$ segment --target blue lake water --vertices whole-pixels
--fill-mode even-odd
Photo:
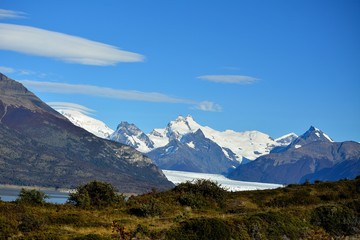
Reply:
[[[45,193],[48,197],[45,200],[50,203],[63,204],[68,200],[69,194],[65,192],[63,192],[52,190],[39,190]],[[8,188],[0,187],[0,197],[2,201],[8,201],[6,202],[14,201],[16,200],[21,190],[22,189],[14,188]]]

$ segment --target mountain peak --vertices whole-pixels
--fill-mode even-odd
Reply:
[[[312,140],[323,141],[328,141],[333,142],[333,140],[327,135],[319,129],[313,126],[311,126],[308,131],[307,131],[301,136],[300,137],[304,138],[302,139],[307,139],[312,138]]]
[[[189,121],[194,121],[194,119],[189,113],[185,118],[183,115],[179,115],[174,121],[175,122],[185,122],[191,120]]]
[[[294,146],[295,148],[299,148],[303,145],[314,142],[318,141],[327,142],[333,142],[333,140],[326,134],[319,129],[313,126],[309,126],[311,127],[303,134],[294,140],[291,144],[291,146]]]
[[[154,144],[143,131],[139,129],[136,125],[132,123],[128,123],[127,121],[122,121],[118,126],[115,132],[110,135],[109,139],[118,142],[126,144],[138,149],[139,151],[143,152],[147,152],[154,148]]]

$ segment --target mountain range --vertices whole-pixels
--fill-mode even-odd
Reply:
[[[130,146],[100,138],[73,124],[65,117],[50,107],[21,84],[0,73],[0,184],[7,184],[50,187],[74,188],[81,184],[94,180],[105,181],[111,183],[121,192],[134,193],[140,193],[149,191],[154,188],[159,189],[167,189],[173,186],[158,167],[147,157]]]
[[[185,117],[181,116],[169,122],[165,128],[156,128],[147,135],[135,125],[127,122],[121,122],[116,129],[108,138],[115,141],[131,146],[140,151],[152,159],[154,163],[162,169],[209,173],[220,173],[236,180],[278,183],[284,184],[291,183],[300,183],[308,180],[312,181],[319,180],[337,180],[343,178],[354,178],[360,174],[360,143],[349,141],[338,143],[334,142],[330,137],[319,129],[312,127],[301,136],[291,133],[275,139],[264,133],[257,131],[236,132],[232,130],[220,131],[199,124],[190,116]],[[84,129],[88,127],[83,125]]]
[[[259,156],[267,154],[275,147],[280,147],[288,145],[297,135],[293,133],[288,134],[275,140],[268,135],[258,131],[254,131],[236,132],[232,130],[220,131],[215,130],[209,127],[200,125],[190,116],[185,117],[179,116],[174,120],[169,122],[165,128],[156,128],[147,135],[134,124],[123,121],[118,126],[116,130],[107,138],[133,147],[148,156],[162,169],[210,173],[219,173],[224,174],[240,165],[255,159]],[[68,110],[64,115],[64,110],[56,109],[75,124],[82,127],[95,134],[99,134],[99,131],[94,132],[94,129],[104,129],[101,127],[92,127],[99,123],[99,126],[107,126],[105,124],[96,119],[87,118],[86,124],[84,124],[84,117],[79,114],[72,114]]]
[[[287,146],[274,148],[269,154],[262,156],[251,162],[245,165],[241,165],[228,175],[229,178],[237,180],[288,184],[289,183],[301,183],[306,181],[325,180],[336,180],[344,178],[353,179],[360,174],[360,144],[352,141],[340,142],[335,142],[327,135],[320,130],[312,126],[305,133],[294,140]]]

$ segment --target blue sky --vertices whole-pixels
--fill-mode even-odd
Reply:
[[[135,124],[145,132],[149,132],[154,128],[164,127],[179,115],[192,115],[198,123],[220,130],[232,129],[236,131],[259,130],[275,138],[290,132],[301,134],[312,125],[324,131],[336,141],[352,140],[360,141],[360,0],[274,0],[270,1],[248,0],[196,0],[153,1],[127,0],[76,0],[47,1],[43,0],[0,0],[0,71],[13,79],[21,80],[23,84],[46,102],[77,103],[87,108],[92,116],[103,121],[114,129],[120,121],[127,121]]]

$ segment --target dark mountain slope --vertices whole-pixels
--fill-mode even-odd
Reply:
[[[331,172],[332,177],[331,180],[343,179],[346,175],[350,178],[360,174],[360,168],[353,169],[349,166],[356,166],[360,160],[360,144],[355,142],[349,142],[335,143],[329,138],[323,136],[320,130],[311,127],[307,132],[285,148],[260,157],[254,161],[245,165],[241,165],[229,175],[230,178],[239,180],[248,181],[266,182],[287,184],[290,183],[298,183],[304,181],[304,176],[313,177],[317,177],[316,174],[325,169]],[[342,166],[337,169],[336,166]]]
[[[131,147],[99,138],[74,125],[64,117],[43,102],[19,83],[0,74],[0,179],[0,183],[24,185],[31,185],[73,188],[80,184],[94,179],[111,183],[123,192],[146,192],[153,188],[165,189],[173,186],[156,166],[146,157]]]

